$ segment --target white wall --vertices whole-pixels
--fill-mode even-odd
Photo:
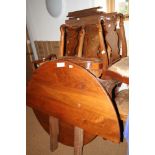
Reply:
[[[101,6],[103,7],[103,11],[106,11],[105,8],[106,1],[104,0],[62,0],[63,2],[63,9],[62,13],[59,17],[55,18],[51,16],[48,12],[46,8],[46,1],[44,0],[26,0],[26,18],[27,26],[30,37],[32,48],[33,48],[34,56],[35,59],[38,59],[34,43],[35,40],[47,40],[56,41],[60,40],[60,25],[64,23],[68,12],[84,9],[93,7],[97,6]],[[126,33],[127,39],[128,41],[128,30]],[[124,28],[128,29],[128,25]]]
[[[59,17],[55,18],[52,17],[48,12],[46,8],[46,4],[45,0],[27,0],[26,3],[26,18],[27,26],[30,37],[31,42],[34,53],[35,60],[36,58],[37,60],[37,56],[34,44],[34,40],[49,40],[56,41],[60,40],[60,25],[64,23],[68,12],[93,7],[93,0],[62,0],[63,2],[63,9],[62,13]]]

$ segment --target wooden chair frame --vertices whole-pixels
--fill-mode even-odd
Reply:
[[[60,44],[60,57],[64,56],[65,54],[65,45],[64,47],[65,42],[65,38],[66,30],[65,32],[66,28],[72,29],[75,30],[79,27],[71,27],[64,24],[62,25],[61,25],[60,29],[61,33]],[[80,57],[82,56],[82,52],[83,42],[85,32],[83,27],[80,27],[81,30],[80,31],[77,39],[78,41],[77,54],[78,52],[77,56]]]

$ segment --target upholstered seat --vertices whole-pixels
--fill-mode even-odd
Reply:
[[[106,73],[108,75],[114,77],[114,79],[116,79],[120,81],[128,84],[129,82],[129,57],[123,57],[125,58],[121,58],[120,60],[109,67]]]
[[[115,87],[118,83],[118,81],[116,80],[103,80],[99,78],[97,78],[97,79],[105,89],[111,98],[112,96],[112,92]]]
[[[108,70],[116,73],[119,74],[124,77],[129,77],[129,57],[125,57],[123,58],[119,61],[114,64],[110,67],[109,66]]]
[[[121,120],[123,120],[125,122],[127,118],[129,111],[129,90],[127,89],[120,91],[117,95],[115,99],[116,104],[120,115]]]

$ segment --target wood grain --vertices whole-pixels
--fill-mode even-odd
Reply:
[[[76,57],[61,57],[63,58],[58,58],[63,61],[68,61],[76,64],[86,69],[91,72],[94,76],[99,77],[101,76],[103,69],[103,60],[101,59],[96,58],[92,58]]]
[[[47,114],[58,118],[59,119],[75,126],[78,126],[91,134],[95,134],[103,137],[106,139],[116,142],[120,142],[120,128],[118,120],[117,115],[113,106],[112,102],[106,92],[94,76],[84,69],[70,62],[58,60],[48,62],[39,67],[34,73],[31,80],[28,85],[27,90],[27,105],[33,108],[41,111]],[[59,63],[64,63],[65,67],[57,67]],[[73,66],[73,68],[69,68],[69,64]]]

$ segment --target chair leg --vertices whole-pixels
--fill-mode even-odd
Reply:
[[[74,127],[74,155],[82,155],[83,153],[83,137],[84,133],[83,129],[82,129],[78,127]]]
[[[50,149],[52,152],[56,150],[58,147],[58,142],[59,128],[59,120],[56,118],[52,116],[50,116],[49,119],[49,124],[50,138]]]

